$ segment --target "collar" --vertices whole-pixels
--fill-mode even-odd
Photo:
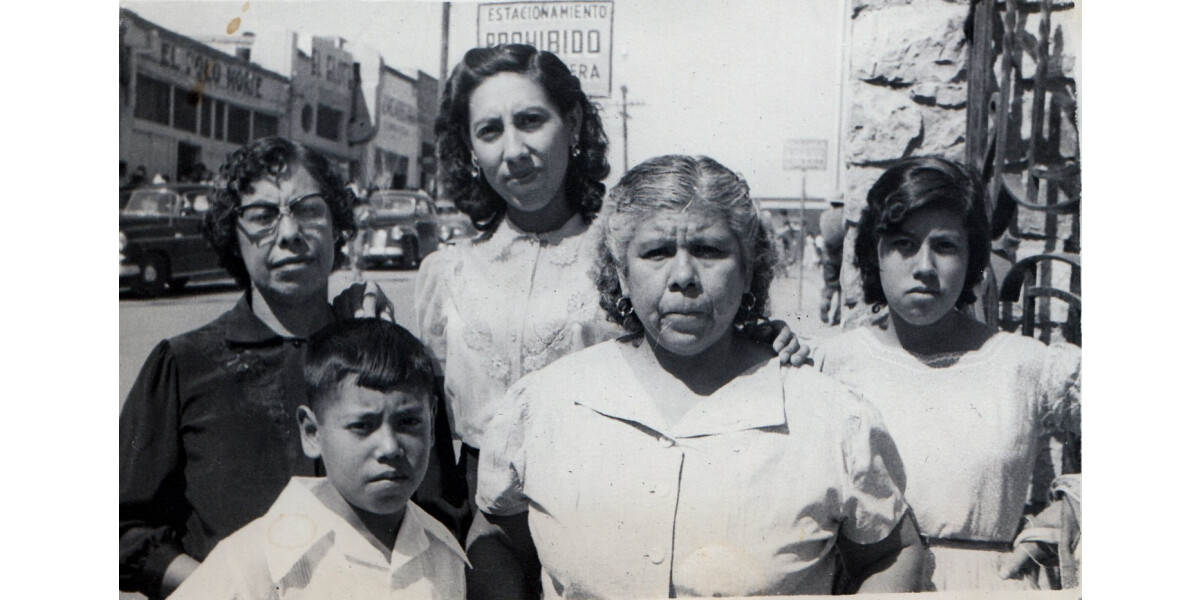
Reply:
[[[247,290],[231,310],[221,317],[222,324],[226,341],[232,346],[267,346],[276,345],[289,341],[297,343],[307,342],[307,338],[303,338],[282,336],[273,330],[263,322],[253,313],[250,290]]]
[[[478,245],[489,241],[491,247],[496,249],[497,256],[520,241],[532,245],[553,246],[561,244],[564,240],[578,236],[588,230],[588,225],[584,221],[582,215],[575,214],[556,230],[540,233],[526,232],[514,224],[508,216],[502,220],[490,237],[486,238],[477,238],[474,242]]]
[[[377,550],[352,526],[322,503],[313,493],[317,486],[330,485],[327,479],[318,477],[293,477],[264,517],[267,526],[266,537],[271,550],[266,553],[267,566],[272,582],[279,585],[303,563],[308,568],[301,571],[311,572],[312,568],[336,543],[339,551],[370,564],[377,564],[395,574],[407,563],[418,558],[430,548],[431,537],[447,547],[468,565],[467,557],[458,542],[431,517],[410,500],[392,551],[390,565],[383,564]]]
[[[633,393],[622,393],[607,386],[595,386],[596,392],[579,396],[575,402],[592,410],[613,418],[636,423],[675,438],[698,437],[787,425],[783,384],[782,367],[776,357],[743,373],[712,394],[703,398],[677,423],[669,428],[664,426],[661,417],[620,348],[620,343],[614,340],[605,343],[610,354],[607,359],[616,363],[623,372],[619,376],[629,381],[637,390]]]

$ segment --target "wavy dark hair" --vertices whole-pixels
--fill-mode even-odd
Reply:
[[[886,170],[871,187],[859,223],[855,246],[855,263],[861,274],[865,302],[880,308],[888,303],[881,284],[878,249],[881,236],[899,231],[904,220],[915,211],[926,209],[945,209],[962,216],[968,239],[968,257],[967,272],[963,288],[956,302],[956,307],[962,308],[976,301],[974,289],[982,280],[990,259],[990,229],[981,179],[972,167],[938,157],[914,157],[898,163]]]
[[[598,222],[602,232],[593,276],[600,294],[600,303],[610,319],[631,334],[644,334],[644,326],[636,314],[629,310],[623,313],[621,304],[629,301],[621,287],[619,275],[627,272],[626,254],[637,224],[655,213],[666,210],[677,212],[689,207],[719,211],[738,239],[754,302],[749,306],[743,304],[735,315],[734,326],[741,330],[764,323],[767,318],[769,290],[778,262],[778,253],[768,227],[764,224],[744,179],[716,161],[706,156],[665,155],[647,160],[627,172],[613,189]]]
[[[203,223],[203,232],[210,245],[217,253],[221,264],[242,289],[251,285],[249,275],[240,252],[237,235],[237,210],[245,195],[254,193],[254,184],[268,177],[283,177],[293,166],[301,166],[315,180],[330,211],[335,240],[335,261],[345,243],[355,235],[356,229],[352,211],[355,198],[340,175],[323,156],[293,141],[280,137],[267,137],[255,141],[229,154],[220,169]]]
[[[472,157],[469,130],[469,103],[472,93],[485,79],[498,73],[509,72],[526,75],[540,84],[555,107],[564,118],[578,106],[582,115],[578,141],[579,155],[569,157],[565,178],[565,193],[569,208],[590,222],[600,209],[606,188],[603,182],[611,170],[606,159],[607,141],[598,112],[582,90],[579,80],[556,55],[521,43],[470,49],[447,80],[435,128],[442,181],[446,192],[458,208],[470,217],[475,227],[485,233],[493,232],[506,213],[507,204],[482,175],[473,176]]]

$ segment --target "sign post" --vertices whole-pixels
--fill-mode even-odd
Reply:
[[[805,246],[806,239],[805,230],[805,206],[807,202],[806,183],[806,173],[811,170],[823,170],[827,168],[826,160],[828,142],[824,139],[790,139],[785,141],[783,151],[783,170],[801,170],[801,195],[799,225],[799,239],[794,243],[798,248],[798,261],[800,265],[800,270],[798,290],[799,295],[798,307],[802,305],[803,297]]]
[[[478,45],[482,47],[511,43],[527,44],[556,54],[580,80],[583,91],[590,97],[608,98],[612,94],[612,28],[613,0],[561,1],[542,1],[483,3],[478,6]]]

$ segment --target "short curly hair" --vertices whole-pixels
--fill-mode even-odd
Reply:
[[[590,222],[600,209],[606,189],[603,181],[611,172],[606,156],[608,142],[597,109],[587,98],[578,79],[556,55],[524,44],[506,44],[469,50],[447,80],[435,126],[440,174],[446,193],[460,210],[469,216],[477,229],[486,233],[494,231],[506,213],[507,203],[482,176],[474,175],[469,129],[469,103],[471,95],[484,80],[499,73],[510,72],[526,75],[541,85],[561,116],[569,115],[577,105],[582,113],[578,142],[579,154],[569,157],[565,178],[568,207]]]
[[[323,156],[293,141],[278,136],[259,139],[229,154],[220,169],[202,228],[205,238],[218,255],[221,264],[243,290],[251,285],[249,274],[240,252],[237,234],[237,208],[241,206],[243,196],[254,193],[254,184],[268,177],[284,177],[291,167],[299,166],[305,169],[316,182],[331,214],[335,241],[334,252],[337,257],[345,243],[355,235],[356,229],[352,209],[356,199],[340,175]]]
[[[647,160],[627,172],[613,189],[597,223],[602,232],[593,278],[600,293],[600,303],[611,321],[620,324],[629,334],[644,334],[644,326],[636,314],[621,305],[629,301],[621,287],[619,275],[627,273],[626,254],[637,225],[655,213],[667,210],[677,212],[684,209],[714,210],[721,215],[739,240],[743,266],[748,276],[753,302],[748,306],[744,303],[735,315],[734,326],[741,330],[767,321],[769,291],[778,263],[778,251],[743,178],[711,158],[704,156],[665,155]]]
[[[972,167],[938,157],[908,158],[887,169],[868,191],[866,206],[861,213],[855,245],[855,263],[861,274],[865,303],[881,307],[888,303],[881,284],[878,250],[881,236],[899,231],[904,220],[915,211],[926,209],[945,209],[962,216],[968,239],[968,269],[963,288],[956,302],[956,307],[962,308],[976,301],[974,289],[982,280],[990,259],[990,229],[981,179]]]

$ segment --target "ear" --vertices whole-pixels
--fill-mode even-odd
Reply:
[[[616,271],[621,292],[623,296],[629,296],[629,286],[627,285],[626,276],[623,269],[620,266],[614,265],[614,270]]]
[[[320,427],[314,412],[309,406],[301,405],[297,411],[297,419],[300,430],[302,447],[306,456],[311,459],[319,459],[321,456],[320,433]]]

